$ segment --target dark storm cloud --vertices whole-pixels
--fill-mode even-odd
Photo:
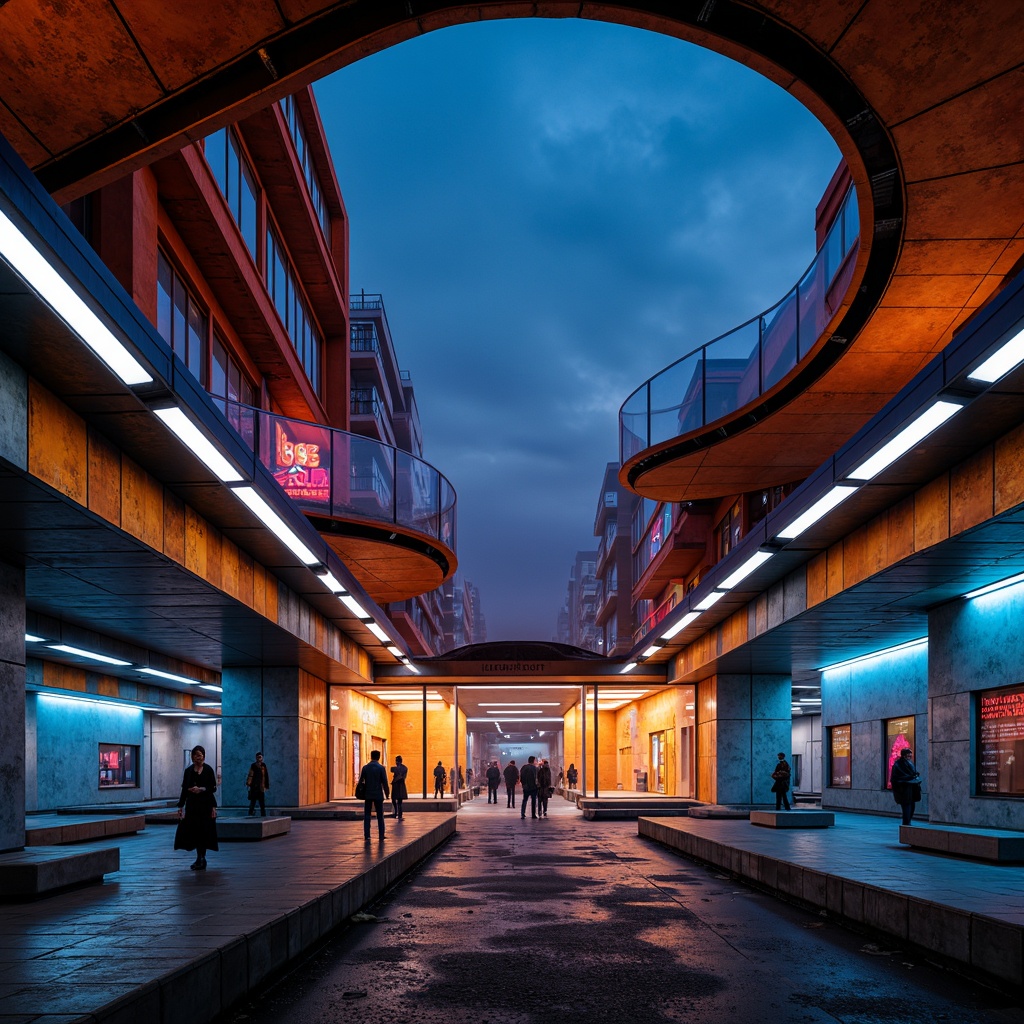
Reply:
[[[740,65],[676,40],[601,23],[562,20],[483,23],[435,32],[362,61],[316,86],[351,221],[353,287],[383,292],[400,364],[412,373],[422,418],[426,458],[450,479],[459,494],[459,568],[481,588],[490,638],[551,638],[576,549],[597,548],[592,532],[605,464],[617,459],[617,410],[630,392],[668,363],[757,313],[782,296],[813,257],[813,210],[839,160],[837,148],[813,117],[782,91]]]

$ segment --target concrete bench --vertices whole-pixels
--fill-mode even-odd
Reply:
[[[815,828],[825,828],[834,826],[835,818],[832,812],[812,810],[771,811],[759,810],[751,810],[749,816],[751,824],[763,827],[786,829]]]
[[[899,842],[910,846],[961,857],[1008,863],[1024,861],[1024,833],[1015,833],[998,830],[971,829],[931,825],[900,825]]]
[[[746,808],[732,807],[725,805],[709,804],[691,808],[689,812],[689,817],[705,819],[748,819],[750,815],[750,810]]]
[[[51,815],[27,818],[25,845],[30,847],[55,846],[133,834],[145,828],[146,816],[141,814],[106,816],[88,815],[75,820],[60,820],[63,816]]]
[[[104,874],[119,871],[119,847],[108,847],[71,852],[65,849],[35,847],[0,855],[0,899],[30,899],[81,885],[102,882]]]
[[[276,817],[217,817],[217,831],[218,839],[224,841],[259,841],[286,834],[290,831],[292,818],[286,816]]]

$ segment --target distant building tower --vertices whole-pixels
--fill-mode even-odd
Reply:
[[[596,565],[597,551],[578,551],[576,555],[567,590],[567,608],[569,623],[569,644],[597,652],[603,652],[603,635],[596,621],[597,611],[597,592]]]
[[[593,531],[599,542],[596,559],[597,595],[596,625],[602,630],[604,641],[602,652],[609,656],[624,655],[633,647],[635,625],[633,619],[631,526],[634,506],[640,499],[622,486],[618,479],[619,463],[610,461],[606,468]]]

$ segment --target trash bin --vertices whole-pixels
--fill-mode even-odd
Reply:
[[[636,774],[636,792],[648,792],[648,773],[637,771]]]

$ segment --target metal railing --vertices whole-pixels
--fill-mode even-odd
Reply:
[[[649,379],[626,399],[619,411],[620,463],[624,463],[645,449],[702,428],[743,408],[779,382],[811,351],[835,313],[852,277],[859,238],[859,214],[855,189],[850,186],[831,230],[805,273],[785,297],[769,309],[727,333],[685,355]]]
[[[457,494],[448,480],[430,464],[400,449],[377,440],[326,426],[277,415],[245,405],[227,401],[220,403],[229,421],[290,497],[306,513],[338,518],[361,518],[398,526],[432,537],[455,551]]]

